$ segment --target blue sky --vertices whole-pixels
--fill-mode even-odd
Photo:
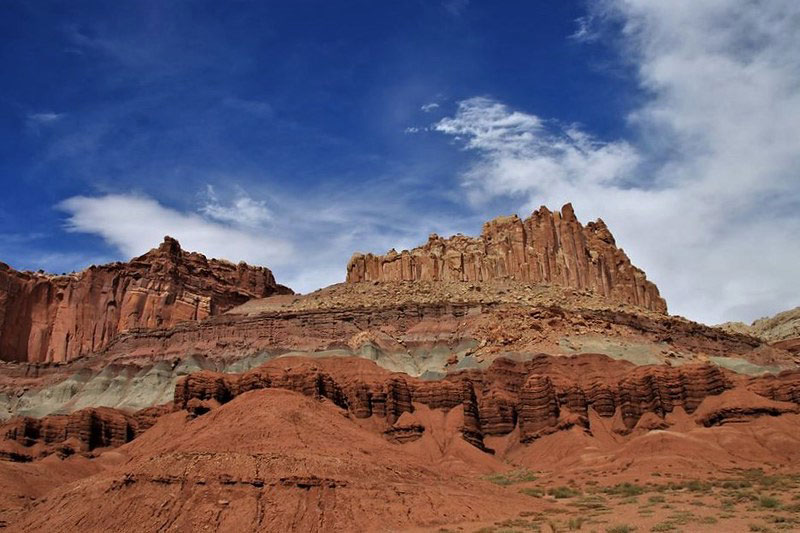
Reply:
[[[602,0],[586,2],[490,2],[452,1],[350,2],[5,2],[0,20],[0,171],[4,193],[0,199],[0,259],[17,268],[61,272],[141,254],[170,233],[190,250],[270,266],[280,281],[304,292],[342,280],[347,259],[354,250],[378,252],[421,244],[429,232],[477,234],[484,219],[515,212],[524,216],[543,203],[554,209],[571,200],[583,222],[602,216],[631,257],[662,288],[672,311],[706,322],[753,318],[800,304],[796,280],[799,252],[800,84],[800,4],[786,0],[756,2],[676,0],[669,8],[640,0]]]

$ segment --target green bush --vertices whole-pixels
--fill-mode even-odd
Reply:
[[[762,496],[759,501],[759,505],[764,508],[770,509],[774,509],[780,507],[781,502],[775,498],[767,496]]]
[[[548,489],[547,493],[557,499],[561,499],[570,498],[580,495],[581,493],[580,491],[571,487],[566,486],[557,487]]]
[[[631,497],[640,495],[645,492],[644,487],[626,482],[615,485],[611,487],[607,487],[603,492],[612,495],[617,495],[625,497]]]
[[[619,525],[611,527],[606,529],[606,533],[631,533],[637,530],[634,526],[624,525]]]

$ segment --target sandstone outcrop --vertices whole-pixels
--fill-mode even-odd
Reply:
[[[612,235],[601,218],[584,226],[576,218],[571,204],[566,204],[560,212],[552,212],[543,206],[524,221],[517,216],[501,217],[485,223],[481,236],[476,238],[458,235],[445,239],[433,234],[424,246],[398,253],[393,250],[384,255],[354,254],[347,265],[347,283],[368,281],[482,281],[508,279],[538,284],[551,284],[580,289],[590,289],[608,298],[660,312],[666,312],[666,304],[653,283],[647,280],[643,271],[633,266],[623,250],[618,248]]]
[[[64,361],[102,349],[120,332],[142,329],[167,328],[184,321],[197,321],[219,314],[252,298],[291,293],[289,289],[277,284],[269,269],[207,258],[201,254],[184,252],[176,240],[167,237],[160,246],[129,262],[90,267],[79,273],[57,276],[17,271],[0,262],[0,360],[29,362]]]
[[[117,447],[127,443],[154,424],[159,417],[171,411],[171,406],[164,405],[145,409],[132,414],[106,407],[83,409],[67,415],[52,415],[41,418],[17,417],[0,426],[0,439],[17,443],[24,449],[34,449],[26,458],[37,455],[45,455],[55,451],[64,455],[82,451],[90,451],[98,448]],[[25,455],[19,454],[18,460],[23,460]]]
[[[663,366],[639,367],[595,355],[561,358],[542,355],[523,363],[502,358],[496,360],[486,371],[471,370],[449,375],[444,380],[432,382],[382,370],[366,361],[354,359],[309,361],[301,358],[280,359],[240,375],[228,375],[205,371],[192,374],[180,379],[176,387],[174,402],[176,408],[191,408],[198,400],[223,404],[248,391],[265,388],[283,388],[314,397],[325,398],[359,418],[377,417],[386,419],[388,436],[400,435],[399,441],[423,433],[405,414],[414,412],[414,404],[423,404],[433,409],[449,410],[460,407],[463,411],[462,437],[468,442],[485,451],[484,437],[507,435],[518,425],[522,442],[531,442],[545,435],[575,427],[591,432],[589,408],[604,418],[617,417],[620,422],[617,433],[627,434],[634,430],[642,417],[648,415],[647,425],[655,427],[651,414],[661,419],[678,408],[692,415],[705,399],[732,389],[744,391],[742,398],[750,399],[758,393],[767,407],[748,401],[739,412],[776,414],[796,412],[792,409],[776,410],[768,398],[773,390],[787,390],[796,384],[789,376],[777,380],[770,377],[760,389],[762,378],[754,378],[750,384],[712,364],[689,364],[675,368]],[[716,407],[708,408],[698,423],[713,424],[738,412],[726,402],[722,406],[731,414],[720,414]]]
[[[696,414],[697,423],[707,427],[725,424],[746,422],[756,417],[763,416],[779,416],[784,414],[800,412],[800,408],[797,404],[772,400],[745,389],[728,391],[705,402],[698,410]]]

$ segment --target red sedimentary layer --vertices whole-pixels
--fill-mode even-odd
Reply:
[[[414,412],[414,402],[433,408],[449,410],[461,406],[464,415],[462,433],[465,440],[482,449],[484,436],[506,435],[519,425],[521,442],[529,442],[550,433],[576,426],[590,430],[589,407],[606,419],[619,413],[621,424],[617,431],[624,434],[634,429],[641,418],[648,413],[662,418],[679,407],[691,415],[706,397],[718,395],[729,389],[746,387],[765,396],[800,402],[796,394],[800,375],[787,373],[778,378],[744,383],[740,377],[709,364],[690,364],[679,367],[638,367],[601,356],[562,358],[541,355],[523,363],[498,358],[486,371],[470,370],[451,375],[440,381],[427,381],[381,370],[363,360],[321,360],[316,362],[292,358],[282,359],[239,375],[203,371],[183,377],[176,386],[174,405],[203,413],[211,405],[224,403],[247,391],[265,388],[284,388],[310,396],[323,397],[348,410],[357,418],[381,417],[391,426],[405,413]],[[738,414],[752,415],[778,413],[771,407],[743,405]],[[726,417],[712,412],[702,423],[709,424]],[[365,372],[364,364],[373,368]]]
[[[12,441],[25,448],[39,447],[41,455],[49,453],[55,448],[66,454],[82,451],[90,451],[96,448],[117,447],[129,442],[138,435],[151,427],[159,417],[171,411],[171,405],[162,405],[141,410],[131,414],[117,409],[105,407],[83,409],[67,415],[50,415],[42,418],[18,417],[12,419],[0,426],[0,438]],[[29,460],[30,456],[19,454],[18,460]],[[69,441],[78,449],[73,448],[68,442]],[[67,443],[67,446],[58,446]]]
[[[58,276],[16,271],[0,262],[0,359],[10,361],[65,361],[104,348],[118,333],[137,329],[167,328],[183,321],[197,321],[221,313],[252,298],[291,293],[289,289],[277,284],[269,269],[207,258],[201,254],[184,252],[177,241],[167,237],[159,247],[129,262],[94,266],[80,273]]]
[[[460,407],[463,415],[460,431],[464,440],[482,450],[493,452],[484,445],[484,437],[506,435],[519,428],[519,440],[527,444],[544,436],[576,426],[591,433],[589,408],[605,419],[615,417],[615,432],[626,435],[636,428],[655,429],[667,427],[664,417],[678,408],[694,415],[698,424],[708,426],[742,421],[759,416],[798,413],[800,401],[800,372],[785,372],[775,376],[748,378],[708,364],[688,364],[681,367],[654,366],[640,367],[600,355],[557,357],[542,354],[525,363],[499,357],[485,370],[469,370],[453,374],[440,381],[428,381],[385,370],[367,360],[355,358],[333,358],[314,360],[298,357],[281,358],[239,375],[202,371],[183,376],[176,385],[173,404],[153,407],[130,413],[110,408],[89,408],[67,415],[52,415],[41,418],[17,417],[0,426],[0,438],[20,445],[6,453],[11,460],[24,461],[59,450],[64,454],[123,445],[154,425],[159,417],[175,409],[185,409],[197,417],[248,391],[273,388],[290,390],[307,396],[327,399],[361,419],[376,417],[385,421],[384,437],[399,444],[419,439],[427,429],[414,416],[415,404],[448,411]]]
[[[583,226],[576,218],[571,204],[566,204],[560,212],[552,212],[543,206],[524,221],[517,216],[501,217],[486,223],[479,238],[457,235],[446,240],[433,233],[424,246],[399,253],[393,250],[385,255],[355,254],[347,265],[347,281],[352,283],[366,281],[411,281],[415,280],[478,281],[510,279],[538,284],[552,284],[581,289],[590,289],[609,298],[666,313],[666,304],[655,285],[647,280],[644,272],[632,265],[623,250],[616,247],[615,239],[601,219]]]

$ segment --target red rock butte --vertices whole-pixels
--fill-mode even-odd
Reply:
[[[0,352],[0,360],[37,362],[64,361],[102,349],[119,333],[136,329],[167,328],[184,321],[198,321],[221,313],[252,298],[293,293],[287,287],[277,284],[270,269],[240,263],[236,265],[224,260],[208,259],[203,255],[182,250],[177,240],[166,236],[161,245],[126,263],[119,262],[100,266],[93,266],[79,273],[58,276],[18,271],[0,262]]]
[[[667,307],[655,284],[647,280],[644,272],[633,265],[623,250],[617,247],[613,236],[601,219],[583,226],[576,217],[571,204],[565,204],[559,212],[552,212],[543,206],[524,221],[515,215],[497,218],[484,224],[481,236],[476,238],[460,235],[445,239],[433,233],[427,243],[410,251],[389,251],[386,255],[354,254],[347,265],[347,283],[369,281],[465,281],[476,282],[505,279],[541,284],[551,284],[578,289],[589,289],[612,300],[640,306],[658,312],[666,312]]]

